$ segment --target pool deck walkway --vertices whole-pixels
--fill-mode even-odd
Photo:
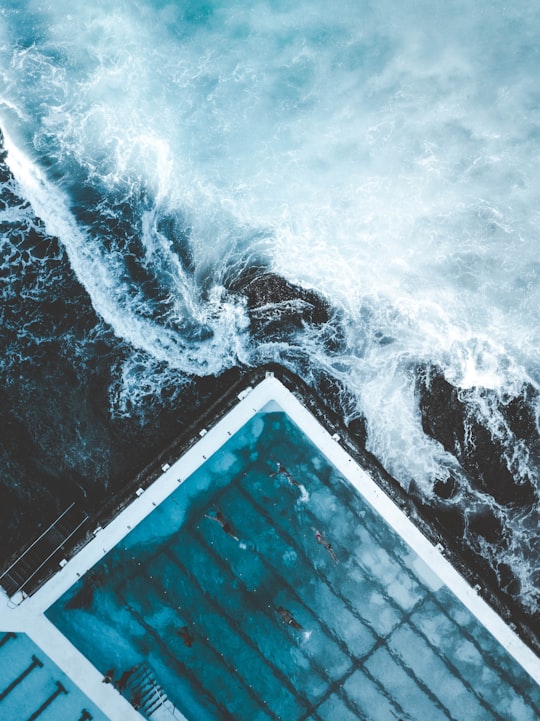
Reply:
[[[113,721],[140,721],[142,717],[112,685],[103,683],[103,676],[61,633],[45,616],[44,612],[83,575],[99,561],[216,451],[256,413],[271,401],[275,401],[365,498],[420,556],[427,566],[426,572],[435,576],[435,583],[444,583],[479,620],[540,686],[540,660],[509,626],[479,595],[444,556],[442,547],[436,547],[426,538],[405,514],[342,447],[338,434],[331,435],[301,402],[272,375],[268,374],[267,378],[253,388],[248,388],[239,395],[239,402],[211,428],[201,432],[200,440],[172,465],[163,467],[163,474],[145,490],[139,489],[133,501],[104,528],[95,529],[93,539],[76,555],[62,565],[54,576],[32,596],[9,599],[0,589],[0,631],[25,632],[91,700]],[[177,710],[175,715],[167,718],[185,719]],[[157,713],[151,716],[156,721],[162,717]]]

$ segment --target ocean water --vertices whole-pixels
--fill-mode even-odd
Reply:
[[[306,376],[323,370],[347,389],[344,416],[365,418],[368,447],[405,489],[413,487],[429,504],[436,480],[458,470],[454,456],[423,432],[416,390],[418,366],[437,364],[448,381],[477,400],[476,413],[493,436],[505,432],[500,413],[479,388],[506,403],[526,385],[540,388],[539,184],[540,92],[538,85],[540,10],[531,2],[350,1],[248,2],[82,2],[6,0],[0,10],[0,118],[11,176],[3,177],[1,279],[3,305],[2,406],[10,424],[2,442],[3,494],[33,502],[45,486],[104,489],[121,464],[122,433],[109,433],[108,428],[149,427],[164,409],[171,408],[193,377],[215,375],[230,367],[277,361]],[[498,573],[501,562],[518,578],[512,594],[533,613],[540,597],[537,561],[540,547],[537,462],[526,443],[515,441],[507,458],[516,476],[532,481],[537,497],[526,507],[501,504],[473,487],[451,501],[462,510],[466,542]],[[341,343],[331,351],[312,327],[281,340],[251,337],[245,302],[227,290],[236,275],[261,266],[322,294],[335,311]],[[505,543],[474,535],[466,518],[486,505],[500,525]],[[22,462],[13,451],[27,434],[36,459],[31,478],[20,478]],[[534,396],[530,413],[538,427],[538,407]]]

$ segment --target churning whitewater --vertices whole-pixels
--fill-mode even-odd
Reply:
[[[509,3],[367,1],[165,2],[10,1],[0,9],[0,121],[7,153],[2,174],[2,413],[7,421],[1,456],[4,496],[28,504],[48,485],[58,493],[75,484],[88,496],[117,476],[130,445],[122,439],[149,435],[195,377],[213,377],[232,367],[275,361],[287,366],[324,392],[320,378],[335,384],[346,421],[364,420],[367,447],[406,490],[450,522],[472,552],[484,560],[503,588],[535,619],[540,596],[538,478],[538,391],[540,384],[540,207],[538,203],[540,128],[540,8],[525,0]],[[331,309],[326,327],[307,323],[289,333],[252,334],[245,296],[235,291],[238,277],[254,277],[258,272],[273,273],[296,285],[317,292]],[[511,489],[495,490],[486,471],[478,483],[478,462],[468,462],[483,440],[498,451]],[[463,422],[453,437],[437,417],[437,401]],[[11,521],[4,542],[16,543],[16,523]]]

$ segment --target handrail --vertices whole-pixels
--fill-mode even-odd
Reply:
[[[64,535],[62,539],[34,569],[25,579],[22,583],[19,583],[14,591],[9,594],[9,598],[8,605],[11,605],[16,596],[20,595],[20,598],[15,602],[15,606],[20,605],[28,595],[24,590],[27,585],[47,564],[69,539],[73,537],[77,532],[89,518],[88,514],[84,513],[84,517],[77,524],[68,534]],[[44,540],[46,536],[70,510],[74,507],[75,503],[72,503],[25,551],[17,559],[0,577],[0,584],[4,578],[9,577],[14,586],[17,581],[10,573],[31,549],[35,547],[37,543]]]
[[[59,545],[57,545],[53,551],[48,555],[34,571],[19,587],[16,592],[21,592],[29,581],[38,573],[41,569],[64,544],[68,540],[72,537],[83,524],[88,520],[88,516],[85,514],[85,518],[75,527],[73,531],[66,536]]]
[[[76,502],[72,502],[70,506],[63,512],[39,535],[17,558],[0,576],[0,581],[4,576],[8,574],[10,570],[15,567],[23,557],[49,532],[61,519],[64,516],[72,509]]]

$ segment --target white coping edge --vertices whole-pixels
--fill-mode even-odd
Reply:
[[[540,685],[540,660],[497,613],[481,598],[468,582],[421,532],[406,515],[339,444],[339,437],[332,436],[297,398],[274,377],[267,377],[248,393],[198,441],[103,529],[75,556],[70,560],[40,589],[20,605],[13,608],[4,593],[5,604],[0,602],[0,631],[25,631],[112,721],[140,721],[142,717],[126,700],[109,685],[103,684],[101,674],[43,614],[64,592],[116,545],[142,520],[146,517],[235,433],[270,401],[274,401],[282,408],[346,479],[350,481],[366,500],[397,532],[427,565],[536,682]]]

